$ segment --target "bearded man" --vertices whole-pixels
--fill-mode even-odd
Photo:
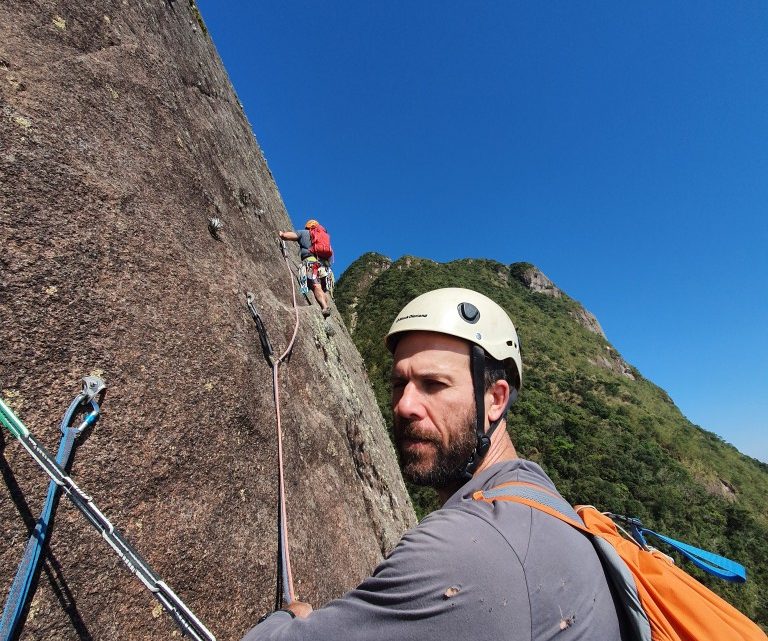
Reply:
[[[316,641],[361,640],[510,641],[577,640],[616,641],[627,637],[620,611],[592,542],[577,530],[539,510],[517,502],[476,500],[479,495],[505,483],[532,484],[560,497],[554,485],[538,464],[519,458],[506,428],[506,413],[519,394],[522,382],[522,365],[517,331],[505,311],[490,299],[469,289],[449,288],[430,291],[411,301],[395,318],[385,341],[393,354],[392,401],[395,440],[404,478],[436,489],[443,505],[404,535],[394,550],[359,587],[315,612],[307,603],[295,602],[269,616],[247,634],[246,640]]]

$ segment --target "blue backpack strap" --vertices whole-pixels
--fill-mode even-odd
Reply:
[[[664,542],[679,552],[699,568],[723,580],[738,583],[746,582],[746,569],[739,563],[719,555],[676,540],[643,527],[641,532],[645,535],[651,535]]]

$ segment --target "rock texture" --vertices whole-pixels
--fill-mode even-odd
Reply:
[[[272,177],[193,2],[175,0],[144,2],[69,0],[55,3],[20,0],[0,6],[0,390],[41,442],[56,451],[59,420],[86,373],[101,374],[109,386],[102,419],[76,452],[73,476],[158,572],[220,639],[238,639],[273,603],[276,545],[276,447],[271,375],[245,304],[245,291],[253,290],[276,352],[286,347],[293,329],[291,278],[275,242],[277,230],[292,227]],[[290,363],[280,369],[291,551],[298,597],[319,605],[351,588],[372,569],[415,519],[357,349],[338,321],[331,337],[316,308],[300,300],[300,327]],[[175,635],[175,625],[72,506],[62,499],[48,559],[22,639],[163,639]],[[0,436],[0,592],[4,599],[45,492],[47,480],[16,442]],[[218,241],[208,230],[209,217],[223,221]]]
[[[633,369],[621,356],[616,350],[605,344],[605,355],[600,355],[594,359],[588,359],[594,364],[602,368],[626,377],[632,380],[636,379]]]
[[[515,265],[514,273],[518,280],[528,287],[531,291],[555,298],[560,298],[562,295],[562,291],[554,285],[552,281],[538,269],[533,265],[525,263],[520,263]]]
[[[588,330],[605,338],[607,338],[596,316],[580,305],[579,308],[572,313],[572,316],[584,327]]]
[[[566,295],[542,272],[535,266],[529,263],[515,263],[510,266],[510,271],[515,278],[533,292],[558,299]],[[593,314],[577,303],[577,308],[571,312],[571,316],[581,325],[591,332],[607,338],[598,320]]]

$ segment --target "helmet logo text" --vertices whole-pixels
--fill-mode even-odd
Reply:
[[[400,317],[395,321],[398,322],[413,318],[425,318],[429,315],[425,314],[411,314],[409,315]]]

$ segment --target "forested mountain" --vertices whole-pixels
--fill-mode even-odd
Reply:
[[[763,626],[768,625],[768,556],[765,545],[768,540],[768,465],[744,455],[716,435],[687,421],[668,394],[627,363],[607,340],[597,320],[576,301],[564,294],[532,264],[516,263],[508,266],[489,260],[462,260],[444,264],[408,256],[395,261],[371,252],[361,257],[347,269],[337,285],[336,301],[362,355],[383,414],[391,425],[388,380],[391,358],[382,340],[397,312],[413,297],[436,287],[455,286],[475,289],[494,299],[507,310],[519,331],[523,358],[523,386],[520,399],[511,412],[507,427],[520,455],[541,464],[568,500],[640,518],[647,527],[742,562],[748,569],[748,583],[738,586],[705,577],[688,562],[679,563]],[[436,506],[435,496],[421,489],[409,488],[420,516]]]

